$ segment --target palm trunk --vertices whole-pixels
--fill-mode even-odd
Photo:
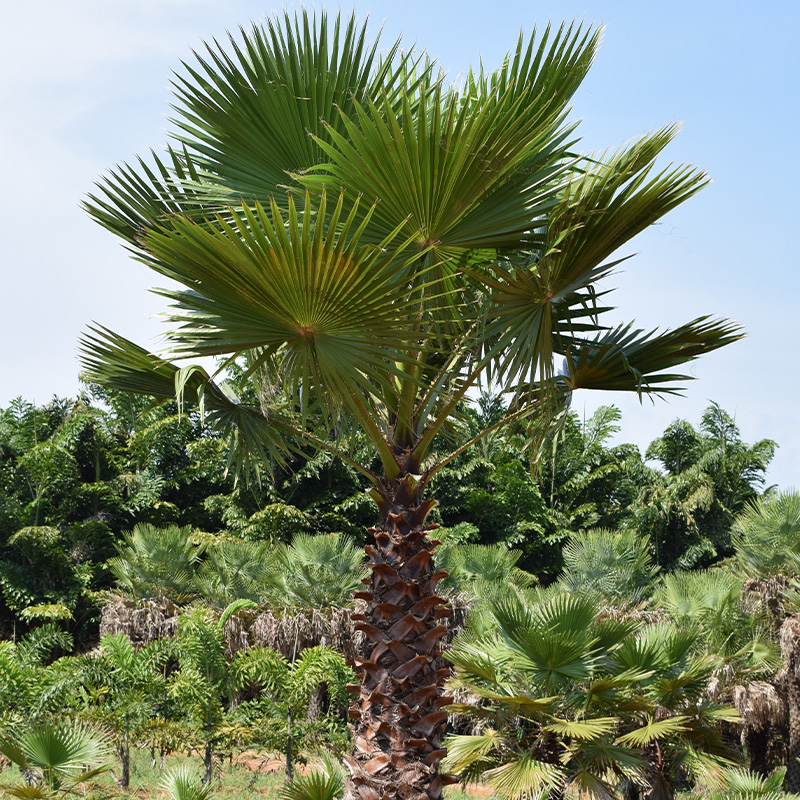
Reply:
[[[797,664],[790,662],[790,668],[786,677],[786,686],[789,736],[788,747],[787,770],[785,779],[786,791],[794,793],[800,792],[800,677],[797,673]]]
[[[120,785],[123,789],[127,789],[130,784],[130,757],[129,734],[129,720],[126,714],[124,722],[124,737],[120,749],[120,753],[122,765],[122,772]]]
[[[292,719],[291,708],[287,712],[287,737],[285,749],[285,778],[287,782],[292,782],[294,777],[293,762],[293,745],[294,747],[292,728]]]
[[[365,581],[370,589],[355,594],[369,603],[365,614],[352,615],[368,640],[366,657],[353,661],[362,683],[347,688],[358,696],[349,709],[354,737],[353,754],[345,759],[351,773],[344,792],[344,800],[441,800],[443,786],[457,782],[453,776],[439,775],[438,766],[446,751],[441,746],[448,713],[442,709],[453,699],[442,696],[442,686],[449,674],[448,668],[438,668],[439,641],[448,629],[443,622],[450,612],[441,606],[445,601],[435,594],[436,584],[447,573],[435,571],[432,555],[437,541],[426,538],[426,516],[436,503],[432,500],[422,501],[416,481],[409,475],[395,481],[383,483],[375,495],[381,516],[380,528],[370,530],[376,542],[366,548],[373,576]]]
[[[204,753],[204,774],[202,778],[202,784],[205,786],[209,786],[213,776],[213,754],[211,741],[206,743]]]
[[[787,702],[788,722],[788,746],[787,769],[785,780],[785,787],[788,792],[800,792],[800,620],[788,617],[782,625],[780,635],[782,656],[785,662],[784,689]]]

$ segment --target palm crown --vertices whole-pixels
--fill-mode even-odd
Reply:
[[[655,159],[678,131],[669,124],[613,152],[580,156],[568,104],[592,63],[600,31],[569,24],[523,38],[496,72],[470,71],[459,85],[448,85],[426,56],[402,52],[397,41],[381,53],[357,22],[303,15],[244,31],[227,52],[216,43],[175,81],[175,133],[166,157],[113,170],[87,204],[89,212],[157,273],[178,283],[160,292],[172,301],[167,357],[243,359],[261,387],[261,405],[244,403],[199,367],[179,367],[98,326],[82,341],[83,361],[90,378],[125,391],[199,399],[212,423],[229,432],[237,464],[281,460],[302,443],[335,452],[369,478],[382,521],[368,550],[373,571],[360,626],[371,644],[370,658],[355,663],[363,679],[353,711],[356,735],[347,800],[395,797],[398,788],[437,800],[446,777],[437,776],[445,714],[438,691],[448,670],[437,669],[437,643],[445,630],[432,553],[425,520],[434,503],[422,494],[434,472],[487,433],[514,421],[545,420],[578,388],[670,393],[683,377],[674,368],[740,336],[737,325],[704,317],[662,334],[602,323],[609,309],[598,284],[619,263],[618,248],[706,184],[705,174],[689,166],[655,168]],[[483,382],[510,397],[506,415],[453,449],[430,446],[457,423],[469,389]],[[345,432],[351,428],[368,437],[374,456],[365,459],[348,450]]]
[[[566,122],[568,102],[592,63],[599,32],[569,25],[520,42],[497,72],[469,71],[461,86],[447,86],[432,64],[392,46],[382,59],[354,20],[333,25],[303,17],[254,29],[229,55],[216,45],[176,82],[176,143],[154,167],[118,167],[86,205],[94,218],[126,240],[141,260],[182,287],[161,291],[173,302],[167,346],[174,357],[244,357],[256,374],[279,367],[283,387],[294,402],[268,415],[239,403],[198,369],[180,371],[101,327],[83,340],[83,360],[91,376],[104,383],[166,397],[177,388],[200,393],[213,420],[238,435],[239,454],[260,460],[267,451],[278,457],[297,435],[312,439],[308,412],[322,412],[330,429],[343,411],[365,431],[380,455],[386,478],[419,471],[434,435],[449,421],[472,385],[491,380],[515,398],[509,418],[525,418],[541,407],[542,389],[601,388],[650,392],[674,392],[677,365],[737,337],[735,325],[703,318],[661,335],[602,325],[597,283],[619,262],[608,259],[626,242],[705,184],[705,174],[685,165],[656,171],[653,161],[678,130],[671,124],[611,153],[595,157],[575,155],[574,125]]]

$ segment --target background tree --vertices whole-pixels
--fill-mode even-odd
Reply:
[[[743,442],[733,419],[715,402],[704,411],[698,431],[686,421],[677,420],[647,448],[646,458],[660,461],[666,473],[661,474],[651,471],[644,481],[635,513],[637,529],[650,535],[658,563],[671,570],[707,566],[733,553],[731,530],[734,519],[757,496],[764,483],[766,470],[774,454],[776,444],[771,440],[763,440],[752,445]]]

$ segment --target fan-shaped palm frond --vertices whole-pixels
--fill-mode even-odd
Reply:
[[[0,785],[3,791],[13,796],[50,798],[62,796],[73,791],[75,787],[110,768],[111,747],[108,738],[77,723],[41,724],[14,738],[5,737],[0,742],[0,752],[23,771],[38,776],[40,783],[32,785],[35,793],[31,795],[31,784],[27,783],[18,786],[5,784]]]
[[[151,598],[163,596],[179,601],[187,600],[193,593],[192,580],[196,566],[204,548],[197,548],[191,541],[189,527],[170,526],[159,528],[148,523],[138,523],[131,533],[123,533],[124,544],[117,547],[119,555],[109,561],[109,566],[120,587],[137,597]]]
[[[242,198],[267,200],[288,178],[287,171],[318,164],[322,152],[309,133],[327,139],[325,123],[342,130],[338,109],[351,110],[353,101],[381,90],[392,96],[394,86],[425,86],[430,80],[431,65],[421,65],[413,55],[399,55],[399,40],[379,51],[378,40],[369,41],[365,24],[359,26],[354,17],[344,21],[337,15],[331,30],[324,11],[317,18],[304,14],[297,18],[269,19],[264,27],[254,24],[249,32],[242,30],[240,42],[230,36],[231,55],[221,44],[208,45],[194,65],[184,64],[185,73],[175,76],[177,147],[169,147],[166,159],[155,156],[152,168],[141,159],[137,167],[120,166],[99,184],[99,193],[90,196],[87,208],[98,222],[138,246],[142,230],[172,214],[204,215],[208,207],[222,209]]]

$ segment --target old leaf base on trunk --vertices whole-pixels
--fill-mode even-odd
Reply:
[[[434,569],[433,552],[439,541],[427,538],[426,532],[435,527],[424,522],[435,501],[420,501],[419,488],[410,475],[402,479],[383,483],[373,494],[381,513],[381,526],[370,530],[376,544],[366,546],[373,577],[364,580],[370,589],[355,594],[368,602],[365,613],[352,615],[367,639],[366,655],[351,662],[361,677],[361,684],[348,687],[357,696],[349,711],[354,739],[352,755],[345,759],[350,772],[343,800],[440,800],[443,786],[458,782],[453,776],[439,774],[438,766],[446,752],[442,746],[448,713],[443,709],[453,698],[442,696],[441,688],[450,671],[441,665],[439,644],[448,627],[444,624],[450,613],[436,592],[437,582],[448,574]]]

